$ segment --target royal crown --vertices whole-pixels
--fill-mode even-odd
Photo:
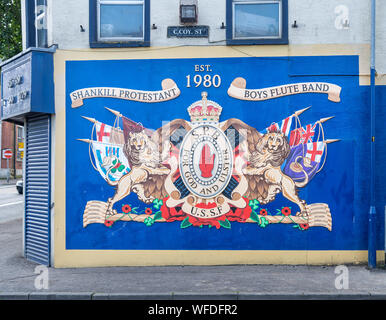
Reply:
[[[208,96],[207,92],[202,92],[202,100],[195,102],[188,107],[188,112],[191,118],[191,123],[210,122],[218,122],[220,115],[222,111],[222,107],[214,101],[207,100],[207,96]]]

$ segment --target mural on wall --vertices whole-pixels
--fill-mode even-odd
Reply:
[[[333,117],[324,117],[303,127],[299,117],[311,107],[302,108],[290,115],[283,115],[282,119],[267,119],[267,126],[258,130],[237,118],[220,120],[223,109],[220,104],[209,99],[207,92],[202,91],[201,97],[186,108],[191,120],[176,119],[164,124],[157,130],[152,130],[111,108],[105,108],[115,115],[114,123],[107,124],[105,120],[82,116],[94,124],[91,129],[91,139],[77,139],[89,144],[89,150],[84,149],[85,154],[89,152],[91,164],[109,186],[115,188],[115,194],[107,199],[89,200],[85,205],[83,216],[83,227],[96,223],[110,227],[119,221],[142,223],[148,226],[158,223],[178,221],[180,228],[199,227],[231,228],[232,223],[254,223],[263,228],[271,224],[290,224],[301,231],[317,226],[332,230],[332,218],[328,203],[310,203],[299,197],[298,190],[305,187],[323,169],[327,156],[327,145],[340,140],[325,138],[323,124]],[[330,101],[339,102],[340,87],[327,83],[301,83],[261,89],[246,90],[246,80],[239,77],[234,80],[228,89],[228,95],[236,99],[256,101],[303,93],[326,93]],[[116,88],[95,88],[81,89],[71,93],[72,108],[77,108],[83,104],[83,99],[99,97],[124,99],[150,103],[178,98],[180,91],[173,80],[165,79],[162,83],[162,91],[138,91]],[[277,207],[275,213],[265,205],[274,202],[278,194],[290,201],[293,206]],[[126,203],[117,208],[117,203],[131,195],[135,193],[142,206]]]

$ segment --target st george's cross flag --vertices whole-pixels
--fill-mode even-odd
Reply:
[[[110,141],[111,134],[112,130],[112,127],[98,121],[95,124],[96,133],[97,141],[100,142],[109,143]]]

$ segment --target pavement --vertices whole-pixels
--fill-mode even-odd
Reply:
[[[329,266],[251,265],[206,266],[123,267],[77,268],[62,269],[46,268],[22,258],[22,221],[18,219],[0,224],[0,300],[135,300],[249,300],[358,300],[386,300],[386,270],[383,266],[369,270],[366,265]],[[41,281],[43,273],[46,277],[47,282]],[[44,282],[48,287],[44,288]]]
[[[5,180],[0,180],[0,224],[9,221],[16,219],[21,219],[24,214],[24,199],[23,195],[19,194],[16,188],[15,183],[16,185],[16,180],[10,180],[8,184]]]
[[[8,181],[5,179],[0,179],[0,186],[7,185],[16,185],[16,183],[18,180],[22,180],[21,178],[19,179],[11,179]]]

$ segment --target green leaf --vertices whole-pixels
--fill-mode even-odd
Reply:
[[[161,211],[157,211],[159,212],[156,212],[153,218],[154,220],[158,220],[162,218],[162,214]]]
[[[145,225],[148,226],[148,227],[153,225],[154,221],[155,220],[150,217],[147,217],[144,221]]]
[[[225,228],[229,229],[231,228],[231,224],[228,219],[223,220],[225,221],[219,221],[220,225]]]
[[[268,220],[264,217],[261,217],[260,224],[259,222],[260,227],[264,228],[269,224]]]
[[[163,201],[159,199],[155,199],[153,202],[153,206],[157,209],[160,209],[161,205],[162,207]]]
[[[4,0],[0,2],[0,58],[4,61],[12,57],[22,51],[22,41],[21,18],[21,1]]]
[[[189,217],[185,218],[181,223],[180,228],[186,228],[191,226],[193,224],[189,222]]]
[[[259,223],[259,219],[257,213],[253,211],[252,210],[250,217],[250,219],[254,221]]]

